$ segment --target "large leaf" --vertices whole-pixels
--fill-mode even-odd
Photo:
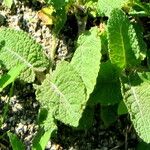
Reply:
[[[79,37],[77,45],[77,48],[73,57],[71,63],[74,67],[76,71],[81,77],[86,87],[87,91],[87,99],[93,90],[96,83],[97,76],[98,76],[100,62],[101,56],[101,52],[100,54],[101,48],[101,43],[100,39],[98,35],[98,31],[97,28],[94,28],[89,31],[86,32]]]
[[[21,75],[23,80],[30,82],[34,81],[35,76],[35,72],[40,72],[45,70],[48,65],[48,61],[44,55],[42,47],[38,44],[26,33],[22,31],[17,31],[12,29],[6,28],[1,28],[0,31],[0,63],[5,66],[8,70],[13,67],[19,64],[23,64],[26,66],[24,71]]]
[[[68,124],[72,126],[78,126],[79,121],[81,117],[87,100],[86,101],[85,87],[82,80],[79,75],[75,72],[73,67],[68,63],[66,62],[61,62],[57,67],[55,71],[52,75],[53,76],[47,75],[47,76],[45,80],[43,81],[42,85],[37,88],[36,94],[37,98],[40,102],[42,107],[44,107],[52,112],[54,114],[52,114],[54,118],[59,120],[66,124]]]
[[[112,63],[114,64],[121,70],[125,68],[128,68],[137,66],[141,57],[140,48],[138,42],[138,38],[132,24],[131,25],[129,20],[123,11],[118,9],[114,9],[111,14],[108,23],[108,45],[110,53],[110,58]]]
[[[115,67],[110,63],[112,62],[108,61],[104,63],[101,63],[100,68],[99,74],[97,79],[97,83],[93,93],[92,93],[90,97],[91,101],[91,102],[96,103],[100,103],[104,105],[108,105],[118,103],[122,98],[121,94],[120,85],[119,76],[117,71]]]
[[[98,0],[98,13],[101,15],[109,16],[112,10],[116,8],[117,8],[121,9],[125,4],[126,6],[126,3],[130,0]]]
[[[148,143],[150,143],[150,104],[150,80],[147,80],[147,78],[145,78],[145,73],[144,75],[140,73],[136,73],[127,77],[122,77],[122,89],[124,97],[124,101],[126,105],[131,118],[131,120],[140,138],[144,141]]]

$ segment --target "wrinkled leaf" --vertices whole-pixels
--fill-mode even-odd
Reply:
[[[129,0],[98,0],[98,4],[97,8],[98,6],[97,10],[98,8],[98,13],[103,16],[106,15],[104,16],[109,16],[112,10],[116,8],[119,8],[120,9],[127,4]]]
[[[150,104],[150,83],[146,81],[148,79],[143,80],[144,77],[142,73],[136,73],[126,77],[122,76],[122,88],[124,99],[123,98],[125,105],[126,105],[131,118],[131,120],[133,124],[135,129],[139,136],[144,142],[149,143],[150,143]]]
[[[45,70],[49,64],[49,62],[44,55],[42,47],[37,43],[26,33],[22,31],[17,31],[12,29],[6,28],[1,28],[0,31],[0,63],[8,69],[15,67],[17,65],[21,64],[25,65],[25,69],[22,72],[20,78],[21,76],[21,79],[27,82],[33,82],[35,78],[35,72],[41,72]]]
[[[104,105],[108,105],[118,103],[122,98],[121,94],[120,85],[119,77],[118,73],[116,69],[111,63],[112,62],[108,61],[104,63],[101,63],[100,68],[99,74],[97,79],[97,83],[93,92],[91,95],[90,99],[92,99],[91,102],[96,103],[100,103]]]
[[[79,120],[81,117],[87,101],[86,98],[85,87],[79,75],[75,72],[73,67],[68,63],[64,61],[58,65],[52,76],[48,75],[47,76],[45,80],[43,81],[42,85],[38,87],[36,93],[37,99],[41,104],[41,106],[51,111],[52,115],[54,118],[59,120],[66,124],[68,124],[72,126],[78,126]]]
[[[87,91],[87,99],[92,92],[96,83],[97,76],[98,76],[100,62],[101,56],[101,52],[100,54],[101,48],[101,43],[100,39],[98,35],[98,31],[97,28],[94,28],[89,31],[86,32],[79,37],[77,44],[77,48],[72,59],[71,63],[75,69],[76,71],[81,77],[86,87]]]
[[[119,69],[121,71],[126,68],[133,68],[139,65],[141,56],[140,47],[139,48],[138,38],[132,24],[131,24],[129,20],[123,11],[118,9],[114,9],[116,10],[113,10],[110,16],[110,18],[108,22],[108,41],[109,53],[112,64],[115,64]]]

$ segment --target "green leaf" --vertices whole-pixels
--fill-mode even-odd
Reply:
[[[124,102],[125,101],[121,101],[119,104],[118,109],[118,115],[121,115],[129,113],[128,112],[128,110]]]
[[[141,60],[144,60],[145,56],[146,58],[147,46],[144,40],[144,32],[143,34],[144,30],[144,27],[137,23],[132,23],[136,33],[138,42],[140,48],[141,56]]]
[[[120,9],[127,4],[129,0],[98,0],[98,6],[97,4],[98,9],[97,7],[98,11],[98,13],[103,16],[106,15],[104,16],[109,16],[112,10],[116,8],[119,8]]]
[[[117,120],[118,115],[117,114],[117,106],[115,105],[111,105],[109,106],[101,106],[101,118],[103,121],[105,126],[108,127]]]
[[[150,150],[150,144],[148,144],[144,142],[139,142],[137,145],[136,150]]]
[[[14,150],[25,150],[25,148],[24,144],[20,141],[16,135],[10,132],[7,132],[8,135],[10,140],[11,145],[13,149]]]
[[[38,123],[40,127],[39,130],[34,138],[32,144],[33,142],[32,150],[45,150],[45,148],[48,142],[52,136],[52,132],[53,134],[54,132],[57,128],[57,126],[56,126],[54,121],[53,114],[51,111],[52,110],[48,110],[44,108],[40,108],[40,110],[38,114]]]
[[[132,124],[133,122],[134,127],[137,132],[139,136],[144,142],[149,143],[150,143],[150,104],[150,82],[147,82],[147,79],[144,79],[144,77],[142,73],[136,73],[124,78],[123,75],[121,79],[122,81],[122,88],[124,100],[125,105],[126,105],[131,118]]]
[[[45,131],[42,129],[39,130],[35,138],[34,137],[32,144],[33,142],[32,150],[45,150],[45,148],[47,144],[50,139],[52,132],[54,129],[55,128],[51,128],[50,123],[49,126],[50,126],[48,130]]]
[[[81,77],[86,87],[87,91],[87,99],[92,92],[96,83],[97,76],[98,76],[100,62],[101,56],[101,52],[100,54],[101,48],[101,43],[100,39],[98,35],[98,31],[97,28],[92,28],[91,30],[86,32],[79,37],[77,44],[77,48],[71,61],[71,63],[75,69],[76,71]]]
[[[24,70],[21,74],[21,79],[27,82],[33,82],[35,78],[35,72],[41,72],[45,70],[49,64],[49,62],[46,58],[43,51],[42,47],[37,43],[26,33],[22,31],[17,31],[12,29],[6,28],[1,28],[0,31],[0,63],[6,67],[9,71],[9,69],[14,67],[19,64],[22,64],[26,66]]]
[[[8,85],[13,82],[15,81],[15,80],[19,75],[24,68],[24,65],[17,65],[19,66],[15,66],[14,68],[11,68],[7,74],[2,76],[0,79],[0,92]]]
[[[88,106],[87,104],[86,109],[85,107],[83,114],[82,112],[82,117],[79,122],[79,126],[76,128],[83,130],[88,129],[93,125],[94,117],[94,107],[92,106]]]
[[[66,2],[68,2],[68,0],[45,0],[46,3],[49,4],[53,5],[55,8],[55,9],[59,9],[64,6],[65,6]]]
[[[108,105],[118,103],[122,98],[121,94],[120,85],[119,76],[117,71],[115,67],[110,63],[112,62],[108,61],[104,63],[101,63],[100,68],[99,74],[97,79],[97,83],[93,92],[90,97],[91,100],[92,98],[91,102],[96,103],[100,103],[104,105]]]
[[[6,7],[11,8],[12,5],[14,1],[12,0],[4,0],[3,3]]]
[[[55,11],[57,12],[54,14],[55,20],[54,25],[54,29],[53,30],[56,35],[57,35],[64,26],[65,23],[67,19],[67,15],[65,7],[63,7],[61,8]]]
[[[140,49],[138,41],[138,38],[132,24],[131,25],[129,20],[122,10],[116,9],[115,8],[112,12],[108,21],[108,44],[111,62],[116,65],[119,69],[121,71],[126,68],[131,68],[135,67],[139,65],[141,56]]]
[[[51,112],[53,117],[61,121],[66,124],[77,127],[83,111],[85,107],[87,100],[86,101],[85,87],[83,82],[79,75],[75,72],[73,67],[68,63],[64,61],[58,65],[52,76],[48,75],[46,77],[41,86],[38,87],[36,93],[37,99],[41,104],[42,107],[45,108]]]

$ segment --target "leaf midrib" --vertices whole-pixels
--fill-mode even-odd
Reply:
[[[63,104],[63,105],[65,109],[68,113],[68,115],[72,114],[68,112],[74,112],[73,113],[75,117],[76,114],[73,110],[69,102],[66,98],[64,94],[61,92],[57,86],[58,85],[54,85],[56,84],[54,83],[51,81],[50,80],[51,90],[55,92],[59,95],[60,95],[60,96],[59,100],[59,104]],[[64,101],[60,102],[62,99]],[[68,109],[66,109],[67,106]],[[62,98],[61,99],[61,97],[62,97]],[[64,106],[64,104],[65,104],[65,105]],[[69,108],[69,111],[68,110]]]
[[[19,60],[24,63],[24,64],[30,68],[33,68],[33,65],[30,63],[23,57],[16,52],[8,48],[5,49],[13,55],[11,56],[14,56]]]
[[[145,136],[146,134],[146,139],[148,139],[148,138],[145,126],[146,124],[145,120],[143,118],[144,115],[141,110],[143,109],[140,107],[140,106],[138,98],[136,92],[134,88],[131,84],[131,82],[129,78],[128,77],[129,84],[132,92],[133,98],[134,96],[135,102],[136,102],[139,109],[139,114],[140,112],[141,119],[144,125],[144,132],[146,133]]]

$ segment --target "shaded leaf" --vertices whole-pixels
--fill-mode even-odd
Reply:
[[[108,127],[117,120],[118,115],[117,114],[117,105],[112,105],[108,106],[101,106],[101,118],[103,121],[105,126]]]
[[[119,75],[115,67],[110,63],[112,62],[108,61],[104,63],[101,63],[100,68],[99,74],[97,79],[97,83],[93,92],[91,95],[90,100],[91,98],[91,102],[96,103],[100,103],[104,105],[113,104],[117,103],[122,99],[120,87]]]
[[[86,109],[85,107],[83,114],[82,112],[82,116],[79,122],[78,130],[79,129],[84,129],[82,130],[88,129],[93,125],[94,115],[94,107],[92,106],[88,106],[87,104]]]

